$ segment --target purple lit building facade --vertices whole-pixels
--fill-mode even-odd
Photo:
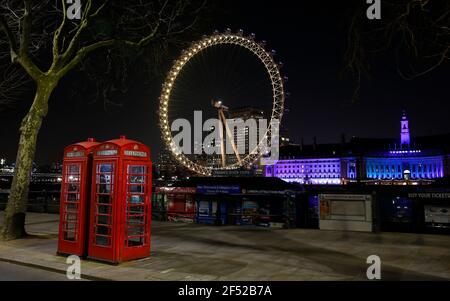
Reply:
[[[356,179],[356,159],[352,158],[320,158],[308,159],[303,159],[281,160],[273,166],[266,166],[266,177],[277,177],[287,182],[294,182],[302,184],[308,184],[335,185],[342,184],[344,180]]]
[[[408,119],[404,111],[400,123],[400,143],[385,140],[370,144],[366,143],[368,139],[356,140],[346,143],[319,146],[315,143],[309,149],[302,145],[298,146],[299,152],[282,157],[275,165],[265,167],[265,177],[277,177],[287,182],[294,182],[302,184],[323,185],[335,185],[346,184],[350,182],[364,182],[376,184],[409,184],[430,183],[434,180],[448,176],[450,172],[449,163],[450,156],[447,147],[428,142],[433,139],[423,139],[425,148],[417,148],[411,142]],[[388,144],[392,147],[387,150],[383,150]]]

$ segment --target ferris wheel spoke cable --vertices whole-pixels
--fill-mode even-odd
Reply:
[[[239,62],[238,57],[236,57],[236,52],[240,52],[236,49],[240,50],[240,47],[236,47],[236,45],[231,45],[231,50],[226,53],[230,53],[228,60],[226,64],[227,68],[223,68],[224,72],[224,80],[232,85],[235,84],[234,79],[234,72],[232,72],[236,70],[236,62]]]

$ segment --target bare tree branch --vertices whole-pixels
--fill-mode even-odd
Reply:
[[[450,2],[446,0],[385,0],[383,4],[383,18],[374,22],[368,22],[364,14],[365,5],[360,3],[353,10],[353,17],[349,27],[349,37],[344,62],[344,71],[353,75],[357,84],[355,93],[359,93],[362,75],[368,75],[368,61],[383,52],[393,53],[396,63],[395,69],[402,79],[411,80],[429,73],[446,64],[449,60],[450,36]]]
[[[15,65],[9,65],[4,71],[0,80],[0,104],[3,108],[8,106],[20,99],[26,91],[26,86],[29,82],[29,78],[26,73],[21,70]]]
[[[63,17],[63,18],[59,27],[58,28],[54,33],[53,38],[53,63],[55,64],[59,59],[59,51],[60,37],[64,28],[66,21],[67,16],[66,7],[66,2],[65,0],[61,0],[62,5]]]
[[[0,15],[0,23],[2,27],[2,28],[6,35],[9,43],[10,48],[11,60],[13,63],[16,60],[18,52],[18,48],[16,39],[13,33],[10,28],[6,19],[3,15]]]
[[[31,41],[30,40],[30,36],[32,20],[32,15],[31,8],[32,10],[31,0],[25,0],[24,3],[24,13],[22,17],[22,19],[20,23],[21,28],[20,39],[20,46],[19,53],[20,57],[24,57],[28,55],[27,51]]]
[[[92,6],[92,2],[93,1],[89,0],[83,13],[83,16],[80,25],[78,25],[77,29],[69,44],[67,48],[62,55],[62,63],[67,62],[74,53],[76,48],[80,41],[81,35],[86,28],[88,28],[90,22],[94,18],[100,14],[100,13],[109,2],[109,0],[105,0],[103,4],[92,14],[90,13]]]

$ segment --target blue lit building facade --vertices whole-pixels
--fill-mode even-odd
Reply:
[[[423,137],[418,140],[421,147],[417,149],[415,141],[410,140],[409,121],[404,111],[400,123],[400,139],[396,141],[388,139],[355,139],[347,143],[323,145],[314,144],[308,148],[302,145],[297,146],[299,151],[293,154],[289,153],[281,158],[276,164],[265,168],[265,177],[277,177],[287,182],[295,182],[301,184],[324,185],[338,185],[353,182],[365,182],[369,184],[427,184],[436,179],[442,178],[450,174],[449,160],[450,154],[448,146],[450,135],[446,135],[444,139],[435,137]]]
[[[400,143],[398,149],[394,143],[394,149],[386,152],[376,153],[369,153],[364,159],[366,175],[364,176],[369,180],[413,180],[415,181],[435,179],[444,177],[444,170],[445,154],[438,150],[423,150],[413,147],[411,141],[409,127],[409,122],[404,111],[400,123],[401,127],[400,136]]]
[[[365,158],[366,172],[366,179],[397,180],[411,180],[434,179],[444,177],[444,155],[432,156],[420,156],[419,154],[407,152],[408,153],[395,154],[389,153],[387,157],[369,157]]]

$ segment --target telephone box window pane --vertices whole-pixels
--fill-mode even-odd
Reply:
[[[79,184],[69,184],[68,188],[68,192],[79,192]]]
[[[132,165],[128,166],[128,174],[145,174],[145,166],[141,166]]]
[[[71,183],[79,183],[80,178],[79,175],[75,175],[69,174],[66,179],[66,182]]]
[[[110,227],[106,226],[101,226],[97,225],[96,228],[96,234],[103,235],[109,235],[111,234],[111,230]]]
[[[68,173],[71,174],[79,174],[80,172],[80,165],[69,165],[68,168]]]
[[[111,164],[99,164],[97,170],[100,173],[111,173],[113,169],[113,165]]]
[[[132,247],[145,245],[144,244],[144,237],[129,237],[128,240],[128,247]]]
[[[107,194],[111,194],[112,190],[112,185],[108,184],[100,184],[98,185],[97,186],[97,192],[100,193]]]
[[[98,215],[97,218],[97,224],[106,225],[110,225],[111,223],[111,217],[107,215]]]
[[[64,232],[64,240],[71,241],[75,241],[76,237],[76,236],[75,232]]]
[[[128,183],[133,184],[144,184],[145,182],[145,176],[131,175],[133,176],[128,176]]]
[[[111,210],[112,208],[111,206],[103,205],[98,205],[98,213],[101,214],[111,214]]]
[[[72,214],[68,213],[70,214],[66,214],[66,221],[71,222],[76,222],[77,220],[77,214]]]
[[[79,199],[79,194],[75,193],[68,193],[67,196],[67,201],[70,202],[77,202]]]
[[[96,196],[98,197],[98,203],[105,204],[110,204],[111,202],[111,196],[109,195],[100,195]]]
[[[66,211],[77,211],[78,209],[78,204],[74,203],[69,203],[65,205]]]
[[[144,216],[128,216],[128,225],[143,225],[144,223]]]
[[[76,224],[74,223],[66,223],[65,225],[65,229],[63,230],[68,231],[75,231],[76,227]]]
[[[144,186],[140,185],[132,185],[128,186],[129,188],[129,192],[132,193],[144,193]]]
[[[130,214],[143,214],[144,212],[144,206],[129,206],[128,209],[127,213]]]
[[[145,196],[143,195],[132,195],[128,196],[128,203],[131,204],[143,204],[145,200]]]
[[[69,175],[68,175],[66,179],[66,182],[69,183],[79,183],[80,178],[79,176]]]
[[[144,227],[129,227],[128,230],[128,236],[137,236],[144,235]]]
[[[96,236],[96,245],[103,246],[110,246],[111,240],[109,237],[100,236]]]
[[[113,176],[109,174],[98,174],[97,177],[97,183],[100,184],[111,184],[112,182]]]

